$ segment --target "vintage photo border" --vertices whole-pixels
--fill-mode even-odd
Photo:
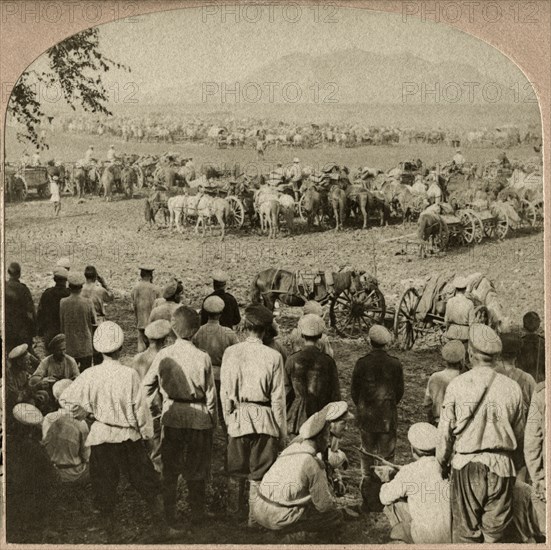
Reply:
[[[232,6],[250,4],[268,4],[312,6],[331,5],[340,8],[360,9],[400,14],[406,31],[408,18],[416,17],[431,23],[438,22],[468,33],[498,49],[520,68],[533,85],[538,98],[542,121],[545,211],[550,212],[550,195],[545,190],[550,181],[551,138],[551,0],[471,0],[378,0],[348,1],[336,0],[271,2],[267,0],[228,0],[205,2],[178,0],[0,0],[0,156],[3,186],[4,182],[5,143],[4,138],[7,105],[13,85],[27,66],[51,46],[73,34],[90,27],[124,18],[169,10],[219,5]],[[544,275],[545,279],[547,360],[551,362],[551,317],[549,271],[551,264],[549,239],[544,239]],[[19,548],[30,548],[38,545],[7,544],[5,540],[5,484],[2,485],[1,502],[2,532],[0,547]],[[528,13],[524,8],[537,6],[535,19],[522,20],[521,13]],[[2,192],[2,226],[1,251],[4,265],[4,196]],[[548,213],[544,220],[545,235],[550,235],[551,219]],[[155,548],[173,548],[187,545],[159,545]],[[87,4],[96,4],[96,9],[82,9]],[[551,459],[547,452],[547,471],[549,471]],[[537,545],[539,549],[551,546],[549,541],[544,545]],[[522,549],[536,547],[535,545],[522,545]],[[40,547],[56,548],[56,545],[40,545]],[[330,545],[335,549],[350,545]],[[445,548],[457,548],[458,545],[444,545]],[[47,14],[39,12],[49,5]],[[457,18],[457,7],[461,8],[461,16]],[[325,27],[325,32],[331,32],[330,25]],[[123,545],[129,549],[141,546]],[[547,406],[547,421],[551,415]],[[2,306],[2,322],[4,322],[4,310]],[[549,519],[550,505],[546,511]],[[482,15],[486,6],[486,16]],[[459,60],[462,52],[457,52]],[[369,545],[374,548],[381,545]]]

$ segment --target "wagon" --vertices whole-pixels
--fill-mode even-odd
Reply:
[[[49,193],[49,180],[46,166],[38,166],[36,167],[21,167],[17,169],[14,167],[7,167],[6,171],[8,188],[8,193],[11,199],[25,200],[31,191],[35,191],[39,197],[47,197]]]
[[[429,278],[422,289],[412,286],[406,289],[400,297],[394,311],[393,325],[395,338],[401,349],[410,350],[416,342],[423,341],[427,344],[431,340],[438,345],[443,343],[444,334],[446,329],[445,318],[445,312],[448,300],[453,296],[452,283],[453,278],[440,275],[436,275]],[[496,318],[496,313],[489,310],[493,307],[499,315],[499,306],[497,306],[497,296],[492,282],[480,273],[469,276],[470,282],[466,293],[475,304],[473,322],[491,324],[492,316]]]
[[[511,221],[505,211],[494,212],[490,209],[486,208],[482,209],[477,209],[472,207],[464,211],[467,211],[476,224],[475,236],[477,244],[485,237],[501,240],[505,238],[511,229]]]

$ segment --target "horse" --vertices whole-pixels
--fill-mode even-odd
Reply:
[[[343,223],[346,217],[346,204],[347,200],[346,193],[342,188],[337,185],[333,185],[329,192],[329,199],[332,206],[336,224],[335,231],[342,230],[343,228]]]
[[[196,195],[194,198],[190,197],[186,203],[187,207],[184,216],[188,213],[197,215],[197,222],[195,228],[195,233],[199,233],[199,227],[202,226],[203,230],[203,238],[205,235],[207,222],[209,222],[209,227],[212,232],[210,221],[214,216],[221,228],[221,240],[225,239],[225,226],[231,212],[230,204],[226,199],[218,197],[214,197],[207,195]]]
[[[133,198],[133,192],[134,186],[136,186],[138,182],[138,178],[136,170],[131,166],[124,166],[121,172],[121,181],[126,198]]]
[[[278,200],[271,199],[263,201],[260,205],[259,211],[262,233],[267,229],[269,238],[275,238],[277,234],[279,223],[280,204]]]
[[[175,228],[177,230],[181,232],[183,230],[183,226],[182,222],[185,215],[186,205],[187,205],[188,195],[175,195],[177,196],[170,197],[167,201],[167,206],[169,214],[169,229]]]
[[[294,231],[295,202],[293,198],[287,194],[281,194],[278,200],[280,207],[280,214],[282,214],[289,232],[292,235]]]
[[[305,296],[303,291],[299,288],[300,284],[296,273],[276,268],[269,268],[256,275],[251,286],[250,299],[252,303],[261,303],[273,312],[276,300],[287,306],[302,307],[307,300],[316,298],[316,290]],[[317,294],[322,299],[331,293],[334,297],[339,295],[344,291],[348,289],[352,295],[363,287],[362,282],[365,272],[353,270],[345,270],[331,273],[333,281],[333,287],[330,292],[325,285],[323,289],[324,295]]]
[[[377,195],[360,185],[355,184],[348,187],[346,191],[348,200],[351,204],[351,208],[355,206],[360,209],[363,219],[362,229],[366,229],[367,227],[369,212],[376,209],[380,215],[380,227],[388,223],[388,218],[390,213],[390,209],[382,197],[378,197]]]
[[[320,192],[313,185],[304,191],[303,197],[302,206],[306,214],[307,223],[310,228],[317,219],[318,226],[321,226],[323,215],[323,211],[322,198]]]
[[[114,164],[110,164],[105,167],[101,176],[100,183],[100,188],[103,187],[105,200],[109,202],[112,198],[113,192],[118,182],[120,185],[121,179],[121,166]]]
[[[149,198],[146,199],[144,211],[146,223],[148,223],[150,227],[155,223],[157,214],[160,209],[163,213],[165,224],[168,224],[170,217],[167,205],[170,195],[166,188],[159,186],[152,192]]]
[[[93,165],[86,168],[81,166],[76,166],[73,173],[74,187],[74,195],[78,196],[78,198],[83,198],[86,193],[90,193],[93,194],[99,192],[99,188],[98,184],[100,177],[96,166]]]
[[[435,241],[439,241],[441,248],[445,248],[449,237],[449,230],[447,225],[443,219],[439,214],[428,212],[424,212],[419,216],[418,225],[418,236],[420,243],[419,255],[423,258],[426,254],[428,243],[434,245]]]

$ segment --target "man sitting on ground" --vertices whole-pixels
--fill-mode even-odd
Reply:
[[[326,410],[314,414],[301,426],[299,434],[282,453],[264,476],[258,490],[258,496],[252,504],[253,515],[257,523],[270,530],[295,533],[296,537],[288,542],[297,542],[301,539],[299,533],[305,534],[315,532],[329,534],[337,529],[342,518],[341,512],[337,510],[327,477],[323,461],[317,457],[318,453],[323,453],[328,446],[329,426],[326,420]]]
[[[437,428],[427,423],[416,423],[409,428],[408,435],[414,462],[401,467],[393,480],[382,485],[380,492],[380,501],[385,506],[384,511],[391,524],[390,539],[417,544],[433,544],[451,542],[451,515],[449,501],[449,482],[442,477],[441,470],[435,456],[438,433]]]

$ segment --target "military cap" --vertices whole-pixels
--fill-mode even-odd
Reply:
[[[171,318],[171,328],[178,337],[183,338],[190,338],[196,333],[200,326],[200,318],[198,313],[193,309],[187,306],[182,305],[175,309]]]
[[[59,399],[65,390],[71,385],[73,381],[69,379],[61,379],[53,384],[52,388],[52,392],[54,397],[58,402],[60,400]]]
[[[453,286],[457,289],[463,289],[467,288],[468,285],[468,281],[466,277],[458,276],[454,279],[453,284]]]
[[[71,272],[68,275],[68,283],[70,286],[77,287],[82,287],[85,283],[86,281],[83,275],[79,273]]]
[[[316,436],[321,433],[326,425],[326,415],[322,408],[322,410],[315,413],[306,420],[302,425],[299,430],[299,436],[305,439],[310,439]]]
[[[494,355],[500,353],[502,350],[502,343],[498,334],[490,327],[483,324],[475,323],[470,326],[469,331],[469,342],[475,349],[482,353],[489,355]]]
[[[335,401],[337,402],[332,402],[326,405],[324,408],[326,415],[326,420],[329,422],[333,422],[341,419],[346,416],[348,418],[354,418],[354,416],[350,413],[348,409],[348,405],[346,401]]]
[[[16,420],[22,424],[28,426],[38,426],[42,424],[43,420],[43,416],[39,409],[33,405],[28,403],[19,403],[13,407],[13,415]]]
[[[213,295],[206,298],[203,305],[205,311],[209,313],[214,313],[214,314],[222,312],[225,306],[223,299],[215,295]]]
[[[22,344],[18,346],[17,346],[10,351],[8,355],[8,358],[13,360],[22,357],[28,350],[28,345],[26,344]]]
[[[298,163],[300,162],[298,157],[296,157],[293,159],[293,163]]]
[[[460,363],[465,357],[465,352],[466,352],[464,344],[459,340],[451,340],[444,345],[441,350],[442,358],[448,363],[454,364],[455,363]]]
[[[317,302],[312,300],[311,301],[307,301],[303,307],[303,312],[305,315],[308,314],[315,314],[321,317],[323,316],[323,309],[321,305]]]
[[[159,319],[148,324],[145,329],[144,333],[147,338],[153,340],[157,340],[167,337],[171,330],[171,325],[169,321],[165,319]]]
[[[523,326],[527,331],[532,332],[537,331],[540,325],[540,318],[537,312],[531,311],[526,313],[523,317]]]
[[[71,263],[70,259],[66,257],[61,257],[56,263],[56,267],[62,267],[70,271]]]
[[[58,266],[54,268],[53,272],[53,276],[58,278],[62,278],[66,280],[67,280],[69,275],[69,271],[66,268]]]
[[[322,318],[317,315],[313,314],[306,314],[300,318],[298,323],[298,327],[302,335],[309,336],[320,336],[325,330],[325,324]]]
[[[150,266],[151,265],[143,264],[139,266],[139,268],[141,271],[152,272],[156,269],[155,268]]]
[[[522,343],[520,335],[511,331],[510,333],[501,334],[500,336],[502,344],[502,349],[501,353],[505,356],[516,356],[520,349]]]
[[[215,281],[224,283],[228,281],[228,277],[227,273],[222,270],[216,270],[211,274],[211,278]]]
[[[124,334],[122,328],[117,324],[111,321],[105,321],[98,326],[93,337],[93,345],[96,350],[101,353],[111,353],[121,348],[124,341]]]
[[[48,344],[48,348],[52,353],[58,349],[59,349],[60,345],[64,343],[66,343],[66,336],[63,334],[57,334],[50,340]]]
[[[177,294],[178,289],[178,285],[177,281],[172,281],[166,285],[163,290],[163,298],[168,299],[172,298],[173,297]]]
[[[426,422],[421,422],[413,424],[409,429],[407,436],[412,447],[421,451],[433,451],[436,447],[438,435],[438,431],[436,427]]]
[[[385,345],[390,343],[392,339],[392,335],[388,329],[381,325],[373,325],[369,330],[368,335],[370,340],[373,344],[380,345]]]

